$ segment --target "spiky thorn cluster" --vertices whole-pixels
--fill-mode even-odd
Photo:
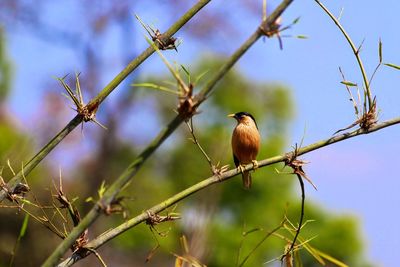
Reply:
[[[70,216],[72,220],[73,224],[74,227],[78,225],[80,223],[81,219],[80,213],[77,209],[68,198],[64,192],[63,190],[61,176],[60,174],[60,184],[54,197],[61,205],[60,209],[67,209]],[[79,236],[71,247],[71,249],[73,253],[78,252],[86,245],[89,240],[88,237],[88,229],[87,229]]]
[[[127,214],[125,206],[123,204],[123,200],[126,198],[123,196],[119,196],[121,197],[117,197],[113,200],[112,200],[110,204],[104,207],[102,207],[103,212],[107,215],[116,214],[122,214],[122,216],[125,220],[126,219],[128,215]]]
[[[155,230],[159,236],[166,236],[166,233],[160,232],[156,230],[155,225],[157,225],[163,222],[172,221],[176,220],[181,218],[179,214],[174,212],[168,213],[165,216],[156,214],[150,211],[145,212],[147,213],[148,217],[145,222],[149,226],[152,231]]]
[[[171,36],[171,37],[167,36],[165,33],[161,33],[159,29],[155,29],[149,25],[144,23],[140,18],[139,16],[135,14],[135,16],[142,26],[147,32],[151,38],[151,39],[157,46],[160,50],[167,50],[174,49],[177,53],[177,46],[178,46],[177,42],[177,38]]]
[[[75,106],[74,110],[81,116],[83,121],[86,122],[91,121],[95,123],[104,129],[108,129],[106,127],[96,120],[96,113],[99,106],[98,102],[86,104],[84,102],[80,86],[79,77],[80,73],[75,74],[75,93],[71,88],[65,81],[67,75],[62,78],[57,78],[60,82],[68,94],[66,97],[70,99],[74,104]]]
[[[7,193],[7,197],[6,198],[10,201],[19,204],[18,199],[23,199],[25,198],[25,194],[30,191],[30,187],[26,184],[22,183],[18,183],[15,188],[14,190],[10,190],[7,185],[7,182],[6,184],[1,176],[0,177],[0,188],[6,192]]]
[[[362,106],[360,93],[358,89],[357,84],[346,80],[345,76],[341,68],[339,66],[339,71],[341,74],[343,81],[340,83],[344,84],[349,95],[349,99],[352,103],[354,108],[356,119],[353,123],[346,127],[338,130],[334,134],[334,135],[340,132],[348,130],[358,125],[361,129],[365,131],[369,131],[371,127],[375,125],[378,121],[376,97],[373,98],[370,108],[367,104],[368,98],[364,96],[364,103]],[[351,87],[357,87],[357,91],[358,101],[355,100],[351,91]],[[374,73],[375,73],[381,63],[381,59],[380,62]]]
[[[314,188],[316,190],[318,189],[317,188],[310,178],[308,177],[303,169],[304,165],[309,163],[310,162],[299,159],[298,158],[299,149],[300,149],[296,143],[294,147],[294,151],[286,154],[286,158],[284,162],[286,167],[287,166],[293,169],[293,174],[299,175],[309,182]]]
[[[198,105],[193,96],[193,90],[194,86],[191,82],[188,86],[181,86],[181,95],[179,96],[179,100],[177,110],[177,111],[187,122],[193,116],[198,113],[196,109]]]
[[[6,183],[1,175],[2,175],[3,167],[0,167],[0,189],[5,191],[7,195],[7,199],[12,202],[19,204],[18,200],[20,199],[24,199],[25,198],[25,194],[30,191],[30,187],[25,183],[20,182],[15,186],[14,190],[11,190]],[[9,163],[9,166],[13,174],[15,175],[15,174],[10,165]]]
[[[275,36],[273,35],[277,35],[279,39],[280,28],[281,26],[281,17],[279,17],[272,23],[262,23],[259,28],[265,36],[270,37],[268,38]]]

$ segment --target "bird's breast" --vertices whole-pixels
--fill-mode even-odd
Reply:
[[[252,126],[239,124],[234,130],[232,137],[232,147],[234,155],[236,156],[241,163],[249,163],[253,160],[255,160],[258,153],[259,148],[260,144],[260,136],[257,128]]]

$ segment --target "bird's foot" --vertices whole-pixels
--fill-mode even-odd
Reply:
[[[214,175],[219,176],[217,177],[221,176],[221,174],[227,170],[228,170],[229,166],[230,165],[226,165],[219,167],[220,163],[218,161],[217,165],[213,165],[211,166],[211,170],[213,174]]]
[[[252,160],[253,168],[254,170],[258,169],[259,165],[257,161],[258,160]]]
[[[237,169],[240,173],[244,173],[245,169],[245,165],[241,165],[241,163],[237,168]]]

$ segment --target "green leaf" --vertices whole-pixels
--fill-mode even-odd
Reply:
[[[328,254],[325,253],[314,248],[314,251],[320,255],[318,256],[320,256],[331,262],[337,266],[342,267],[348,267],[348,265],[333,257]]]
[[[151,83],[139,83],[137,84],[131,84],[131,86],[138,87],[143,87],[147,88],[156,89],[158,90],[167,92],[175,94],[179,94],[180,93],[176,91],[171,89],[164,86],[159,85]]]
[[[302,39],[308,39],[308,36],[304,35],[298,35],[294,37],[297,37],[295,38]]]
[[[30,201],[26,199],[21,199],[20,201],[24,203],[29,205],[36,206],[35,204]]]
[[[243,236],[245,236],[249,234],[257,231],[261,231],[263,229],[259,227],[255,228],[249,230],[242,233]]]
[[[341,81],[341,83],[347,86],[349,86],[356,87],[357,85],[358,84],[348,81]]]
[[[400,70],[400,66],[390,63],[385,63],[383,64],[389,67],[394,68],[396,68],[394,69]]]
[[[186,69],[184,65],[180,64],[182,65],[180,65],[182,69],[185,73],[187,76],[189,85],[191,82],[191,77],[190,72]]]
[[[21,227],[18,239],[21,239],[25,235],[28,224],[29,218],[29,214],[26,213],[24,219],[23,223]]]
[[[203,72],[198,76],[197,76],[194,82],[194,85],[198,84],[198,82],[202,79],[204,75],[208,73],[209,70],[207,70]]]
[[[150,44],[160,57],[161,58],[163,62],[169,70],[170,72],[178,83],[180,87],[183,90],[186,86],[182,80],[177,72],[173,69],[171,65],[168,61],[163,55],[159,49],[154,43],[154,42],[149,39],[150,38],[145,37],[146,41]]]
[[[298,23],[300,19],[300,17],[298,17],[294,19],[292,23],[293,25]]]
[[[189,76],[190,76],[190,72],[186,69],[184,65],[180,64],[182,65],[180,65],[183,71]]]
[[[382,43],[380,38],[379,41],[379,50],[378,48],[379,56],[379,63],[382,63],[382,59],[383,61],[382,56]]]
[[[98,192],[99,198],[102,198],[106,190],[106,188],[105,181],[103,180],[101,185],[99,189],[98,188]]]

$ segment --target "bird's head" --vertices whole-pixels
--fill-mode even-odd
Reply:
[[[238,123],[241,123],[248,124],[253,122],[256,126],[258,129],[256,121],[252,115],[250,113],[246,112],[237,112],[239,113],[229,114],[228,117],[231,117],[237,120]]]

